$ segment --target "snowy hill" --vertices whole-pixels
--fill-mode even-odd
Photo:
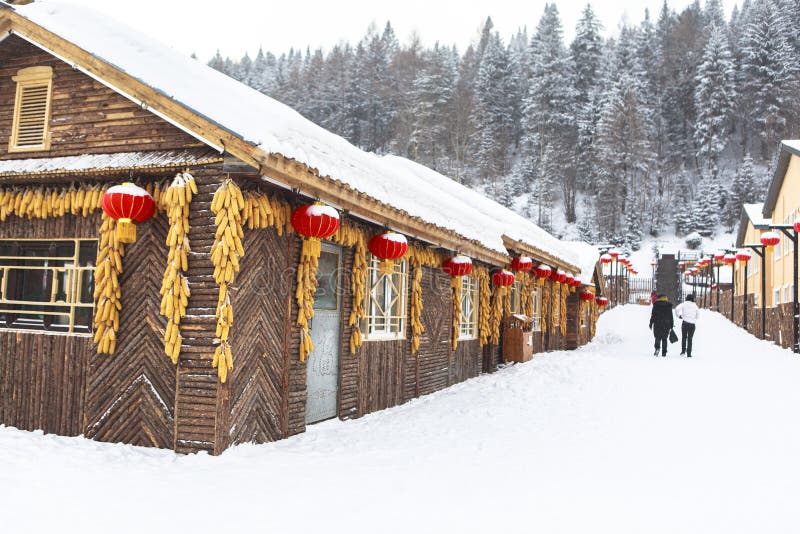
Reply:
[[[537,355],[531,363],[509,367],[415,401],[353,421],[334,421],[311,426],[305,434],[269,445],[235,447],[219,457],[175,455],[169,452],[0,428],[0,494],[3,504],[4,533],[84,532],[113,524],[113,532],[327,532],[404,533],[453,532],[667,534],[740,534],[796,532],[796,503],[800,493],[800,428],[794,423],[800,400],[800,360],[791,353],[746,335],[718,315],[704,312],[699,321],[693,360],[680,358],[674,345],[668,358],[652,357],[647,307],[625,307],[602,316],[596,341],[582,350]]]

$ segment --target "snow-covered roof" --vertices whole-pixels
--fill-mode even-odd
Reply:
[[[583,284],[590,285],[594,284],[593,276],[600,257],[600,252],[597,247],[584,242],[577,241],[565,242],[565,244],[578,255],[578,266],[581,270],[578,278]]]
[[[38,0],[28,5],[11,7],[21,16],[57,35],[175,101],[179,104],[265,152],[296,160],[378,201],[481,244],[487,249],[505,254],[503,234],[543,251],[574,266],[578,258],[569,248],[526,219],[438,173],[399,157],[389,156],[382,157],[361,150],[342,138],[311,122],[289,107],[195,60],[191,59],[148,36],[91,9],[76,5]]]
[[[178,167],[221,161],[222,157],[214,151],[206,148],[199,149],[152,151],[142,151],[106,154],[87,154],[46,158],[0,160],[0,176],[10,176],[24,174],[52,174],[94,171],[106,171],[153,168]]]
[[[743,208],[748,218],[754,226],[761,226],[771,224],[771,219],[764,218],[762,213],[763,207],[763,203],[759,203],[755,204],[744,204]]]
[[[736,242],[736,246],[740,247],[744,245],[744,241],[747,231],[748,223],[757,228],[767,226],[772,223],[771,219],[763,217],[764,203],[758,203],[756,204],[744,204],[741,217],[737,231]]]

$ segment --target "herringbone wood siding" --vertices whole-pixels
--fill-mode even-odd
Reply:
[[[245,231],[245,256],[241,262],[241,270],[234,285],[230,288],[235,321],[231,336],[235,365],[227,383],[221,387],[221,399],[227,432],[218,438],[226,440],[228,445],[248,442],[261,443],[277,440],[288,435],[288,379],[289,339],[287,334],[292,306],[293,284],[291,249],[292,237],[279,237],[274,229]]]
[[[423,267],[422,286],[423,299],[422,322],[425,330],[420,339],[420,349],[418,359],[419,370],[418,387],[418,395],[425,395],[444,388],[450,385],[450,365],[451,349],[452,301],[451,280],[449,276],[439,269]]]
[[[116,353],[111,355],[91,353],[89,362],[86,403],[86,436],[102,441],[130,443],[135,445],[172,448],[174,439],[175,367],[163,351],[162,330],[165,322],[159,314],[160,300],[159,289],[166,264],[165,245],[168,223],[164,214],[159,214],[147,223],[138,225],[136,242],[126,246],[121,280],[122,308]]]

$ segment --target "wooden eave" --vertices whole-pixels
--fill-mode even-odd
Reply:
[[[560,259],[538,248],[517,240],[513,239],[506,235],[502,235],[503,241],[507,249],[530,256],[535,260],[563,270],[575,273],[580,273],[580,268],[570,263]]]
[[[489,248],[474,240],[470,240],[453,231],[427,222],[402,210],[387,205],[329,176],[322,176],[319,170],[279,154],[269,153],[246,141],[220,124],[196,112],[57,35],[19,15],[11,8],[0,6],[0,29],[5,27],[13,33],[82,70],[110,88],[185,130],[210,146],[221,147],[226,152],[258,170],[260,174],[336,206],[351,213],[388,226],[398,231],[447,249],[460,252],[493,265],[501,266],[507,264],[509,259],[507,255]]]

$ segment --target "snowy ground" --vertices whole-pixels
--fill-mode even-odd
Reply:
[[[710,533],[800,533],[797,505],[800,493],[800,357],[739,332],[719,315],[701,315],[693,360],[679,358],[674,344],[668,358],[652,357],[647,308],[629,307],[608,312],[601,320],[597,342],[579,351],[538,355],[532,363],[510,367],[394,409],[349,422],[332,421],[312,427],[305,434],[270,445],[236,447],[220,457],[179,456],[166,452],[0,428],[0,532],[240,532],[489,533]]]

